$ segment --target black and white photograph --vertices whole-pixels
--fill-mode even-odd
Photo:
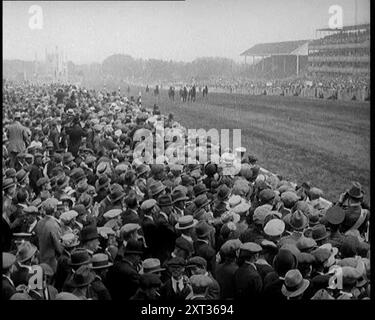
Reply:
[[[219,316],[229,319],[239,312],[236,302],[248,307],[259,301],[271,306],[274,302],[314,304],[309,300],[371,300],[370,279],[370,110],[370,0],[186,0],[182,1],[3,1],[2,196],[1,242],[2,260],[2,300],[110,300],[123,304],[139,302],[143,306],[128,310],[136,315],[127,318],[140,319],[146,315],[158,319],[165,318]]]

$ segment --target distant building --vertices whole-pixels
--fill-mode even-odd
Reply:
[[[370,72],[370,24],[360,24],[362,25],[348,26],[338,29],[333,29],[325,28],[316,30],[319,35],[319,39],[315,40],[309,44],[308,70],[312,75],[319,76],[341,76],[346,75],[369,76]]]
[[[306,70],[309,40],[300,40],[298,41],[287,41],[283,42],[258,44],[240,54],[245,58],[245,65],[250,63],[248,75],[261,78],[284,78],[297,75]],[[251,58],[251,61],[250,61],[246,58]]]
[[[38,61],[35,57],[34,66],[34,80],[44,82],[68,82],[68,65],[66,57],[64,54],[63,50],[59,50],[57,46],[54,51],[48,52],[46,48],[45,53],[45,57],[44,61]]]

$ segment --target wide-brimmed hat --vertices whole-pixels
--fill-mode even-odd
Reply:
[[[325,226],[323,224],[319,224],[311,228],[311,237],[317,242],[327,238],[330,236],[330,231],[327,231]]]
[[[83,169],[81,168],[74,168],[71,172],[70,176],[75,183],[76,183],[85,178],[87,178],[87,177]]]
[[[15,180],[11,178],[5,178],[7,179],[3,179],[3,189],[4,191],[10,189],[10,188],[15,186],[17,184],[13,181]]]
[[[352,198],[357,199],[362,199],[364,195],[364,193],[362,189],[362,185],[358,182],[352,182],[352,186],[351,187],[348,191],[348,195]]]
[[[151,273],[160,272],[166,270],[166,269],[161,267],[161,264],[159,259],[155,258],[147,258],[149,259],[145,259],[142,264],[142,273]]]
[[[269,236],[274,237],[282,235],[285,230],[285,222],[280,219],[272,219],[266,223],[264,227],[264,233]]]
[[[156,181],[150,185],[149,189],[151,197],[154,197],[166,189],[166,186],[160,181]]]
[[[175,225],[175,229],[179,230],[183,230],[195,227],[198,222],[197,220],[193,218],[194,217],[190,215],[186,215],[179,218],[177,224]]]
[[[110,262],[109,263],[109,258],[107,254],[102,253],[98,253],[93,255],[91,261],[91,269],[95,269],[94,270],[98,269],[102,269],[111,267],[114,264]]]
[[[212,201],[208,199],[206,194],[202,194],[200,195],[194,199],[194,203],[196,207],[196,210],[200,210],[199,209],[204,207],[210,204]]]
[[[97,227],[92,225],[90,225],[85,227],[81,230],[80,237],[80,241],[82,242],[86,242],[91,240],[98,239],[99,237],[97,230]]]
[[[301,295],[308,287],[310,283],[310,281],[309,280],[303,279],[301,272],[297,269],[292,269],[294,270],[290,270],[286,273],[284,283],[282,287],[282,291],[283,295],[289,298],[295,297]]]
[[[27,170],[21,169],[16,173],[16,178],[18,183],[22,183],[26,178],[28,176],[29,172],[25,171]]]
[[[136,167],[136,173],[137,177],[141,176],[141,175],[150,171],[151,170],[148,166],[144,164],[140,164],[140,165]]]
[[[19,245],[16,256],[16,260],[20,263],[22,263],[30,259],[34,256],[37,251],[37,247],[28,241],[24,241]]]
[[[78,248],[76,249],[74,249],[71,254],[69,264],[71,266],[81,266],[87,264],[88,264],[91,262],[91,258],[87,250],[86,249],[82,249]]]
[[[296,244],[297,248],[301,251],[305,251],[310,250],[316,247],[317,245],[316,241],[312,238],[304,236],[303,236],[299,238]]]
[[[226,185],[225,184],[220,186],[217,192],[217,195],[218,199],[222,201],[228,198],[230,194],[231,191],[230,188]]]
[[[159,207],[161,208],[169,206],[172,206],[173,204],[171,195],[167,194],[166,194],[158,197],[157,202]]]
[[[92,272],[89,266],[85,265],[83,265],[79,267],[68,281],[70,287],[77,288],[83,287],[87,286],[94,281],[95,277],[95,276]]]
[[[74,160],[75,158],[72,154],[71,152],[68,152],[64,154],[63,157],[63,163],[68,163]]]
[[[198,184],[193,187],[193,191],[195,196],[196,197],[202,194],[207,192],[208,190],[204,184],[202,183],[200,183]]]
[[[124,193],[122,186],[118,184],[113,184],[110,188],[110,199],[112,203],[114,203],[120,200],[126,196],[125,191]]]
[[[300,210],[296,210],[298,211],[293,212],[290,217],[289,224],[293,229],[299,231],[304,229],[308,226],[309,220],[307,216]]]
[[[184,201],[189,199],[184,191],[179,188],[175,188],[172,192],[172,195],[173,203],[175,203],[179,201]]]
[[[106,175],[104,174],[99,176],[95,183],[96,192],[98,192],[104,188],[108,187],[110,183],[111,179]]]
[[[208,224],[204,221],[200,221],[195,227],[195,232],[197,237],[200,238],[204,238],[208,236],[211,231],[211,229]]]

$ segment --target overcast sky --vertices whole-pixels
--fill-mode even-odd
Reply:
[[[36,52],[39,61],[44,58],[45,48],[51,50],[58,46],[65,49],[69,59],[76,63],[102,62],[108,56],[115,53],[125,53],[137,58],[152,58],[168,60],[189,61],[201,56],[215,56],[226,57],[241,61],[239,54],[257,43],[280,41],[311,39],[315,37],[315,29],[327,26],[330,15],[328,11],[329,7],[336,4],[342,6],[344,26],[356,23],[368,23],[370,19],[370,0],[188,0],[179,2],[137,1],[122,2],[124,1],[77,1],[57,2],[29,1],[3,1],[3,59],[14,59],[33,60]],[[37,4],[43,9],[43,29],[29,29],[29,20],[33,14],[28,13],[30,6]],[[357,17],[355,18],[355,5],[357,1]]]

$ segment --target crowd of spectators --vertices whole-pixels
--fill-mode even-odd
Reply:
[[[139,145],[136,132],[147,129],[155,136],[156,128],[185,131],[181,125],[173,120],[173,115],[163,116],[157,106],[146,108],[132,97],[128,98],[118,92],[97,91],[71,86],[18,84],[4,81],[3,86],[3,206],[1,228],[2,266],[2,300],[162,300],[167,301],[232,299],[248,301],[257,300],[370,299],[370,265],[369,224],[370,208],[363,200],[362,187],[357,181],[346,187],[333,205],[323,201],[324,191],[306,182],[296,185],[278,176],[262,173],[255,155],[248,154],[244,147],[234,150],[223,150],[211,140],[205,141],[209,160],[203,163],[198,156],[175,163],[166,156],[155,155],[150,163],[142,161],[133,153]],[[189,147],[197,148],[198,137],[192,137]],[[213,150],[219,150],[219,158],[212,158]]]

